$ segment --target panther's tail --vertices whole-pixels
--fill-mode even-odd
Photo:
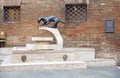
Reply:
[[[64,24],[66,23],[60,20],[58,21]]]

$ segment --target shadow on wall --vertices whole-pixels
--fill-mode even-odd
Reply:
[[[5,47],[6,38],[6,34],[5,31],[0,31],[0,47]]]

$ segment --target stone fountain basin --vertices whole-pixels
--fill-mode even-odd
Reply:
[[[62,50],[33,50],[19,51],[13,51],[12,58],[11,62],[14,63],[23,63],[22,58],[22,56],[26,56],[26,61],[24,61],[28,63],[32,62],[32,63],[34,62],[35,63],[41,62],[52,61],[50,62],[55,61],[64,61],[63,57],[64,57],[65,54],[67,57],[66,61],[77,61],[83,59],[95,59],[95,50],[91,48],[80,48],[82,49],[72,48],[73,49],[69,48],[65,48]]]
[[[10,56],[6,56],[0,67],[0,71],[10,71],[27,70],[45,70],[62,69],[85,69],[89,66],[114,66],[116,65],[114,59],[95,59],[95,49],[91,48],[64,48],[61,50],[34,50],[36,51],[30,50],[25,50],[25,49],[17,51],[13,51],[12,55]],[[22,58],[23,55],[26,56],[26,61],[23,62],[21,58]],[[65,61],[63,58],[64,55],[67,55],[67,59]]]

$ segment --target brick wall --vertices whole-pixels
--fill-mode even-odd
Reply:
[[[87,13],[87,21],[83,23],[68,23],[64,25],[60,23],[58,27],[64,39],[64,47],[92,47],[96,49],[96,57],[101,58],[99,57],[107,58],[111,58],[120,59],[120,17],[120,12],[119,14],[120,8],[120,0],[90,0],[88,6]],[[20,45],[24,45],[29,42],[29,38],[33,36],[37,36],[37,31],[36,33],[37,28],[37,24],[38,26],[36,19],[40,16],[48,16],[52,15],[56,16],[62,20],[66,19],[65,18],[65,4],[64,0],[51,0],[53,1],[47,0],[21,0],[20,6],[21,6],[21,21],[16,23],[5,23],[2,21],[3,13],[2,14],[3,8],[3,4],[2,4],[4,0],[0,0],[0,30],[3,30],[7,32],[7,41],[6,46]],[[113,18],[115,21],[115,32],[113,33],[105,33],[104,30],[104,25],[105,19],[110,19],[108,18]],[[45,34],[45,32],[43,32],[39,34]]]

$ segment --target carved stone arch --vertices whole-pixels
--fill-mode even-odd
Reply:
[[[46,30],[52,33],[56,39],[57,43],[57,45],[56,49],[59,50],[63,49],[63,39],[59,31],[57,30],[59,29],[45,27],[41,27],[38,29],[42,30]]]

